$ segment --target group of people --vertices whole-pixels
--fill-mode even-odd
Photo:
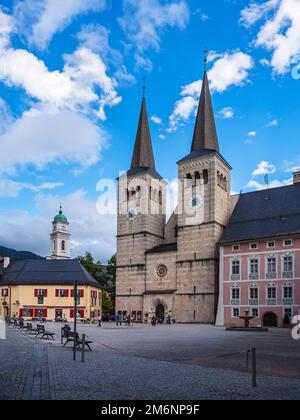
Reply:
[[[153,326],[161,325],[165,322],[168,325],[174,324],[175,322],[174,318],[173,320],[170,314],[168,315],[167,315],[166,319],[159,318],[154,315],[153,316],[151,320],[152,327]]]
[[[115,320],[116,322],[116,326],[122,326],[122,323],[129,326],[133,325],[134,319],[131,315],[127,315],[124,319],[121,314],[116,314]]]

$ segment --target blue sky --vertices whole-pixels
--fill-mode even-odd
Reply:
[[[272,188],[290,183],[293,171],[300,167],[299,137],[300,37],[300,0],[274,0],[251,2],[247,0],[167,0],[23,0],[0,0],[0,245],[33,251],[44,255],[48,254],[51,221],[61,201],[71,224],[73,257],[89,249],[104,262],[114,251],[116,216],[97,214],[96,205],[99,194],[95,187],[102,178],[115,179],[120,171],[129,169],[141,100],[143,76],[147,75],[147,104],[158,171],[171,182],[177,175],[176,161],[187,154],[190,148],[197,104],[203,72],[203,50],[209,49],[209,75],[222,154],[233,165],[232,192],[264,189],[264,175],[268,173]]]

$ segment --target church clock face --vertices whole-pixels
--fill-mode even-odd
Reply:
[[[133,209],[129,209],[127,213],[127,218],[129,221],[133,221],[137,218],[138,214],[138,211],[136,209],[132,208]]]
[[[190,203],[190,208],[195,210],[200,209],[203,205],[203,197],[200,195],[195,195],[191,198]]]

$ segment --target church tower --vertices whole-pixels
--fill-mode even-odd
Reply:
[[[116,310],[124,315],[130,313],[136,316],[136,320],[142,320],[144,295],[146,288],[146,251],[161,244],[164,239],[164,229],[166,220],[165,213],[165,196],[166,184],[156,170],[148,118],[145,95],[142,102],[133,155],[130,170],[119,178],[119,197],[117,247],[117,271]]]
[[[58,215],[56,215],[52,223],[53,227],[52,232],[50,236],[51,246],[51,254],[50,259],[70,259],[70,238],[71,236],[68,230],[69,226],[69,223],[66,217],[62,211],[62,206],[60,206],[60,210]]]
[[[230,185],[231,167],[221,155],[219,145],[209,86],[208,76],[205,69],[190,155],[178,162],[180,187],[179,188],[179,195],[177,270],[176,318],[181,322],[191,322],[214,323],[218,300],[218,262],[217,244],[228,221],[230,212]]]

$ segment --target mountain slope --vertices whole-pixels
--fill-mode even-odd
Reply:
[[[30,252],[24,251],[16,251],[16,250],[0,246],[0,256],[5,257],[10,257],[12,261],[24,260],[29,259],[40,259],[38,260],[45,259],[40,256]]]

